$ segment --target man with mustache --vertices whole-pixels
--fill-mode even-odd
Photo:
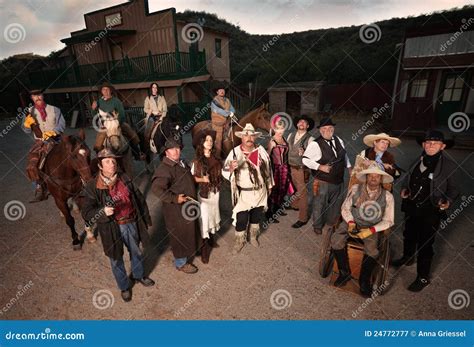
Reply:
[[[261,133],[255,131],[254,127],[248,123],[242,131],[238,131],[234,134],[242,139],[242,144],[236,147],[230,152],[225,161],[222,175],[231,182],[233,210],[232,218],[235,229],[235,243],[232,253],[236,254],[240,252],[247,242],[247,229],[249,224],[250,238],[250,243],[255,247],[259,247],[258,237],[260,232],[260,223],[264,218],[264,212],[268,209],[267,200],[274,183],[269,156],[265,149],[261,146],[255,144],[255,140]]]

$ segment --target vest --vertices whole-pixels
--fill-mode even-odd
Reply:
[[[362,204],[359,208],[355,207],[355,204],[359,197],[363,188],[363,185],[359,185],[359,188],[355,194],[353,195],[352,202],[351,212],[354,218],[354,221],[358,227],[363,228],[367,228],[375,225],[379,223],[382,219],[385,211],[386,205],[386,190],[382,188],[382,192],[375,202],[376,204],[372,201],[367,202],[366,205]],[[377,207],[380,206],[380,209]]]
[[[312,170],[313,176],[318,179],[330,183],[335,184],[339,184],[343,183],[344,177],[344,171],[346,164],[346,151],[342,146],[338,137],[334,136],[336,151],[338,155],[337,159],[331,147],[328,143],[324,138],[320,136],[315,140],[318,144],[321,150],[322,155],[320,160],[316,161],[321,165],[326,165],[331,163],[332,167],[330,173],[326,173],[319,170]]]
[[[302,167],[303,165],[301,156],[299,156],[299,148],[304,148],[304,150],[307,146],[307,142],[311,135],[308,131],[295,143],[294,142],[294,137],[296,136],[296,132],[291,132],[288,138],[289,153],[288,151],[288,161],[290,166],[295,166]]]

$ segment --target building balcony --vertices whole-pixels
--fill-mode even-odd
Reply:
[[[99,85],[105,81],[115,84],[181,79],[208,74],[206,63],[205,52],[198,52],[194,53],[182,52],[177,53],[173,52],[132,58],[125,57],[124,59],[94,64],[82,65],[72,64],[66,68],[42,70],[29,73],[30,84],[35,88],[48,89],[55,89],[77,87],[93,87]]]

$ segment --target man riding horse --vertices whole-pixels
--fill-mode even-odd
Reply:
[[[122,103],[115,95],[115,88],[110,84],[106,82],[102,84],[99,90],[102,95],[98,101],[94,100],[91,106],[93,110],[97,110],[101,118],[110,115],[117,116],[123,135],[127,138],[133,153],[136,160],[140,160],[142,154],[139,146],[140,140],[138,136],[131,126],[126,121],[125,111]],[[106,137],[106,133],[101,131],[97,133],[94,149],[97,152],[103,149]]]
[[[58,142],[65,129],[65,120],[59,108],[48,104],[44,100],[43,92],[40,90],[31,90],[30,95],[33,105],[29,110],[23,121],[23,128],[25,132],[29,133],[33,132],[35,141],[28,154],[27,173],[28,178],[35,184],[35,193],[34,197],[29,203],[39,202],[47,199],[48,195],[45,183],[40,176],[40,171],[47,155],[51,149],[54,143]]]
[[[224,84],[220,84],[213,90],[216,94],[211,103],[211,117],[212,129],[216,131],[216,139],[215,143],[216,153],[219,158],[223,158],[222,148],[223,136],[224,130],[229,123],[231,118],[234,116],[235,110],[231,103],[229,99],[225,97],[226,91]]]

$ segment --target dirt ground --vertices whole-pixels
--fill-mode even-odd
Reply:
[[[175,271],[172,255],[168,247],[161,212],[161,204],[149,189],[150,175],[143,172],[143,163],[135,163],[136,182],[146,195],[154,225],[149,231],[152,236],[152,245],[145,250],[146,268],[157,284],[149,289],[140,285],[134,286],[132,303],[124,303],[121,298],[99,240],[96,244],[85,243],[81,251],[73,251],[70,234],[52,199],[38,204],[27,204],[33,190],[25,175],[25,158],[32,140],[16,126],[0,138],[1,195],[0,200],[2,209],[14,199],[25,205],[17,221],[7,220],[5,212],[1,214],[0,243],[0,319],[154,319],[158,320],[179,319],[193,320],[248,319],[300,319],[473,319],[473,304],[465,306],[473,293],[473,228],[474,212],[470,203],[474,197],[473,177],[474,163],[471,151],[450,150],[449,155],[458,163],[457,182],[465,199],[456,201],[454,207],[462,210],[436,237],[432,284],[419,294],[408,292],[406,288],[416,276],[416,266],[404,267],[399,270],[390,267],[390,287],[387,293],[372,300],[367,300],[357,295],[329,286],[329,278],[324,279],[319,276],[318,267],[321,238],[313,233],[311,223],[297,230],[291,228],[297,217],[297,212],[289,211],[279,224],[273,224],[260,237],[261,248],[257,249],[248,244],[239,255],[234,256],[230,253],[234,236],[230,222],[230,196],[228,186],[224,187],[221,198],[222,229],[219,233],[219,248],[214,250],[208,265],[203,265],[198,257],[194,262],[200,270],[196,275],[188,275]],[[363,124],[356,121],[344,121],[342,126],[336,126],[336,133],[344,138],[351,160],[363,148],[361,136],[354,139],[352,134]],[[400,166],[405,169],[422,151],[413,139],[404,137],[402,147],[393,150]],[[397,257],[401,254],[402,214],[399,208],[400,200],[397,196],[396,227],[391,237],[392,255]],[[191,160],[190,138],[186,136],[184,157]],[[92,146],[94,131],[87,130],[87,142]],[[76,213],[76,225],[80,231],[84,223]],[[0,129],[7,129],[9,122],[2,122]]]

